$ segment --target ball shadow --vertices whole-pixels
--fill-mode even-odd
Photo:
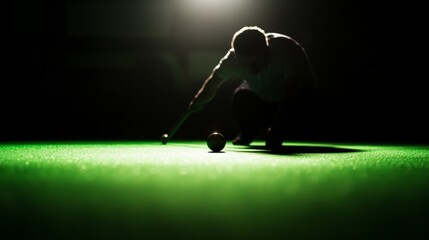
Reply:
[[[247,146],[246,148],[242,149],[242,151],[259,153],[263,153],[277,155],[283,155],[306,154],[313,154],[336,153],[345,153],[358,152],[362,152],[363,150],[348,148],[337,147],[329,146],[283,146],[277,149],[268,149],[264,146]]]

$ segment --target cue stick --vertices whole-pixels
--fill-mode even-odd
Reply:
[[[163,144],[166,144],[176,132],[182,125],[186,120],[192,112],[192,110],[188,108],[179,118],[175,123],[167,134],[162,135],[161,140]]]

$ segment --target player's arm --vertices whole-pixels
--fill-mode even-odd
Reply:
[[[197,111],[201,110],[204,106],[206,104],[212,100],[215,96],[218,90],[223,83],[226,79],[220,77],[216,72],[217,68],[215,68],[210,75],[205,81],[204,83],[197,93],[194,98],[189,105],[189,109],[193,111]]]

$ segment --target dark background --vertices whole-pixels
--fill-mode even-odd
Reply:
[[[295,38],[306,48],[320,81],[320,86],[315,97],[304,102],[291,123],[289,139],[306,140],[427,142],[428,124],[424,78],[416,74],[421,66],[415,55],[420,48],[413,46],[417,37],[410,28],[410,23],[400,17],[407,13],[404,7],[373,1],[257,0],[204,1],[188,0],[129,0],[125,1],[103,0],[68,1],[48,0],[14,0],[11,9],[10,34],[6,34],[7,42],[0,88],[1,111],[0,140],[124,140],[157,139],[173,125],[215,65],[228,49],[232,35],[244,25],[257,25],[269,32],[280,32]],[[211,132],[216,130],[224,133],[231,140],[238,131],[230,106],[232,91],[239,82],[231,81],[223,85],[215,99],[203,111],[192,116],[177,133],[176,137],[186,139],[204,139]]]

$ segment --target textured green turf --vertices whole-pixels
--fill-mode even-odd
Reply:
[[[288,143],[285,149],[275,152],[268,152],[261,149],[262,143],[256,143],[252,148],[232,146],[229,142],[222,153],[210,153],[204,142],[173,142],[164,146],[157,142],[132,142],[117,143],[88,142],[84,143],[25,143],[0,145],[0,209],[4,219],[8,219],[7,230],[20,235],[75,239],[82,236],[94,238],[138,238],[148,236],[153,238],[246,239],[272,239],[276,237],[314,238],[333,237],[355,239],[404,235],[409,237],[424,234],[427,225],[429,177],[429,146],[422,146],[316,143]]]

